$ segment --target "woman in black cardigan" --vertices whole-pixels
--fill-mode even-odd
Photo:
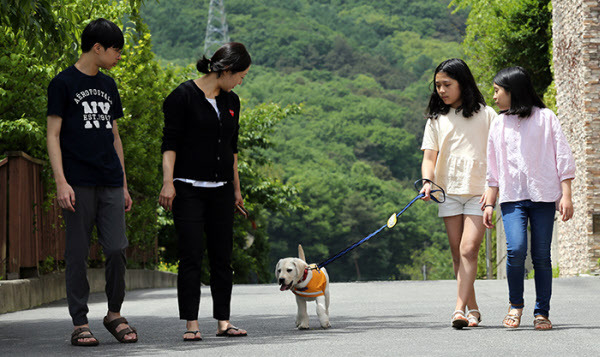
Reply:
[[[177,288],[180,319],[186,320],[186,331],[183,337],[185,341],[198,341],[202,339],[199,329],[198,319],[203,251],[206,246],[210,268],[210,284],[213,301],[213,317],[218,320],[217,336],[235,337],[247,335],[246,331],[235,327],[229,321],[233,271],[231,265],[233,238],[233,213],[235,205],[243,207],[237,164],[240,101],[232,89],[241,83],[249,70],[251,59],[243,44],[232,42],[224,45],[209,59],[203,56],[197,63],[198,71],[205,74],[199,78],[181,83],[165,100],[163,106],[165,121],[161,151],[163,155],[163,185],[159,199],[160,206],[172,211],[178,238],[179,271]]]

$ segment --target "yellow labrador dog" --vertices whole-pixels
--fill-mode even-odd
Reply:
[[[280,259],[276,266],[275,274],[279,284],[281,291],[291,290],[295,295],[298,309],[296,320],[296,326],[300,329],[309,329],[309,320],[306,303],[308,301],[316,301],[316,311],[322,328],[327,328],[331,327],[329,319],[329,305],[330,301],[329,282],[329,278],[325,268],[317,269],[311,269],[317,265],[307,265],[302,245],[298,245],[298,252],[299,258],[286,258]]]

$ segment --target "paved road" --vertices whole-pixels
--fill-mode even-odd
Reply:
[[[128,292],[123,312],[141,333],[138,344],[120,345],[102,326],[101,319],[107,308],[103,294],[92,294],[89,315],[92,329],[101,342],[100,346],[86,349],[72,347],[69,342],[70,324],[64,300],[30,310],[0,315],[0,355],[21,356],[56,356],[88,354],[92,356],[124,355],[135,356],[161,355],[242,356],[507,356],[535,355],[540,356],[600,356],[600,277],[555,279],[551,318],[556,328],[551,331],[534,331],[532,324],[533,280],[526,281],[526,314],[521,328],[514,330],[503,328],[500,323],[507,309],[507,294],[506,281],[477,281],[476,286],[483,316],[482,327],[458,331],[449,327],[449,319],[454,306],[455,285],[454,281],[337,283],[332,284],[331,320],[333,328],[321,331],[314,310],[314,303],[310,304],[311,330],[299,331],[294,328],[295,302],[291,292],[280,292],[276,285],[236,285],[234,289],[232,322],[250,331],[248,337],[236,339],[214,337],[216,324],[211,318],[211,304],[209,288],[202,288],[203,297],[200,326],[205,340],[195,343],[180,342],[185,325],[177,319],[176,289],[141,290]]]

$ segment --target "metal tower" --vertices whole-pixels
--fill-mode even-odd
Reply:
[[[228,29],[224,5],[224,0],[212,0],[210,1],[204,46],[204,55],[210,58],[219,47],[225,43],[229,42]]]

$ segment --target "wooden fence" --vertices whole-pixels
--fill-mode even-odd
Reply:
[[[6,279],[16,279],[37,276],[39,272],[39,264],[50,256],[56,261],[64,260],[65,236],[62,212],[56,200],[49,202],[44,202],[44,189],[41,178],[41,169],[45,163],[22,152],[6,152],[7,157],[0,162],[0,275]],[[131,246],[126,253],[137,261],[147,262],[156,260],[157,247],[151,252],[141,251]],[[95,260],[101,260],[100,248],[98,244],[90,246],[90,259]]]

